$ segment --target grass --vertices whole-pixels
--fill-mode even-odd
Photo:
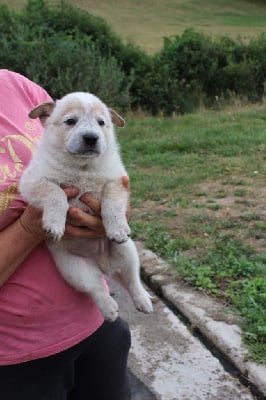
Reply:
[[[122,153],[130,173],[132,185],[132,205],[134,209],[132,220],[132,225],[135,237],[145,242],[146,246],[167,259],[184,279],[197,288],[215,296],[226,305],[234,306],[243,319],[244,338],[251,351],[251,359],[266,363],[266,256],[265,249],[266,227],[265,197],[266,159],[265,153],[266,145],[266,115],[263,107],[253,107],[220,112],[204,112],[172,118],[128,117],[126,130],[118,132]]]
[[[163,0],[101,0],[99,3],[92,0],[75,0],[70,3],[76,5],[87,10],[91,13],[97,16],[103,17],[119,35],[123,38],[124,42],[131,42],[138,45],[150,54],[160,51],[163,44],[163,38],[173,35],[181,34],[187,28],[193,27],[198,30],[209,34],[222,35],[227,35],[235,37],[240,35],[245,38],[251,37],[265,31],[266,21],[266,13],[265,4],[258,0],[237,0],[233,1],[227,0]],[[2,3],[6,3],[11,7],[18,9],[22,7],[26,4],[27,0],[2,0]],[[50,0],[54,2],[61,0]]]

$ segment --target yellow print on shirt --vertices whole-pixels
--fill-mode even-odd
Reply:
[[[8,180],[13,180],[20,177],[23,167],[25,161],[20,158],[15,148],[23,146],[32,154],[33,154],[36,143],[39,138],[28,135],[16,134],[10,134],[0,139],[0,161],[1,159],[0,168],[0,183],[4,183]]]
[[[0,193],[0,216],[9,208],[10,204],[14,201],[18,194],[18,187],[17,183],[14,183],[6,188],[5,190]]]
[[[18,184],[24,165],[31,157],[34,151],[36,143],[39,139],[39,137],[33,137],[26,133],[24,134],[10,134],[0,139],[0,185],[10,181],[10,185],[6,186],[0,193],[0,216],[2,215],[18,195]],[[25,154],[25,160],[20,158],[19,154]]]

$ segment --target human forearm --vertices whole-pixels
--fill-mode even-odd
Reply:
[[[11,276],[30,253],[45,237],[45,233],[42,228],[42,215],[41,211],[28,205],[18,219],[6,228],[0,233],[0,288],[5,282]]]
[[[4,284],[9,277],[14,273],[19,266],[35,247],[41,242],[42,238],[34,235],[26,230],[23,226],[20,218],[14,222],[14,223],[7,227],[4,231],[0,232],[0,287]]]

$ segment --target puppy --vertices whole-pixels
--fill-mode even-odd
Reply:
[[[45,128],[41,139],[30,163],[23,173],[19,186],[21,194],[27,202],[43,211],[42,221],[44,230],[49,233],[51,240],[47,240],[47,245],[61,274],[68,283],[78,290],[90,294],[97,304],[105,319],[113,321],[118,317],[118,305],[106,290],[102,282],[102,272],[115,279],[128,290],[137,309],[147,313],[152,312],[152,304],[149,295],[141,285],[138,254],[133,241],[129,238],[130,230],[125,216],[128,202],[128,191],[122,186],[121,177],[127,174],[120,157],[113,125],[124,127],[124,121],[114,110],[110,109],[97,97],[89,93],[76,92],[64,96],[61,100],[40,104],[28,113],[31,118],[40,118]],[[69,204],[80,207],[87,212],[91,212],[77,197],[69,202],[62,187],[72,185],[79,188],[79,196],[85,193],[89,193],[101,202],[101,214],[104,227],[106,231],[107,239],[72,239],[63,237]]]

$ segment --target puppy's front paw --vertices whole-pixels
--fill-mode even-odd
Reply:
[[[106,230],[107,237],[112,241],[116,242],[117,243],[122,243],[127,242],[130,236],[131,231],[129,226],[128,226],[127,222],[120,222],[114,219],[113,223],[106,224],[105,228]]]
[[[43,213],[43,221],[42,219],[43,224],[43,228],[51,238],[55,241],[60,241],[62,238],[64,234],[65,230],[65,217],[47,213]]]

